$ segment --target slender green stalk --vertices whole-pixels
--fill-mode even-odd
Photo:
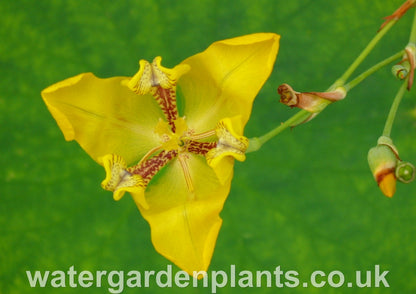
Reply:
[[[406,90],[408,85],[409,75],[404,81],[396,95],[394,99],[384,126],[383,135],[384,136],[390,137],[391,132],[394,120],[395,119],[398,108]],[[415,14],[413,20],[411,31],[409,38],[409,42],[407,46],[405,47],[410,48],[414,48],[416,41],[416,11],[415,9]]]
[[[366,78],[381,68],[399,58],[404,54],[404,49],[398,52],[373,66],[345,85],[347,80],[373,49],[382,38],[399,19],[394,19],[389,22],[378,32],[340,78],[335,81],[329,88],[327,91],[332,91],[339,87],[344,87],[347,92],[360,83]],[[303,122],[312,114],[305,110],[301,110],[278,126],[260,137],[254,137],[248,140],[250,143],[246,153],[253,152],[259,150],[261,146],[287,128]],[[389,136],[396,112],[405,91],[408,79],[406,79],[406,83],[403,84],[396,96],[390,111],[383,134]],[[416,42],[416,14],[415,16],[409,42],[415,44]]]
[[[262,145],[277,135],[284,130],[289,127],[300,123],[306,120],[311,114],[311,113],[305,110],[301,110],[278,126],[267,133],[259,137],[250,138],[249,142],[250,142],[249,146],[246,152],[247,153],[256,151],[260,149]],[[393,20],[388,23],[384,28],[379,31],[357,58],[350,66],[347,70],[328,90],[329,91],[333,90],[338,87],[343,86],[345,82],[371,51],[380,40],[387,32],[396,22],[398,20]],[[386,64],[391,63],[390,59],[396,59],[396,53],[395,55],[375,66],[375,68],[371,68],[366,72],[362,75],[356,78],[357,79],[352,81],[357,84],[374,72]],[[352,88],[354,84],[349,83],[349,87]]]
[[[370,68],[346,84],[345,85],[344,87],[347,92],[356,86],[363,81],[363,80],[371,75],[378,70],[382,68],[388,64],[402,57],[404,53],[404,50],[402,50],[387,58],[375,65]]]
[[[406,90],[407,86],[408,78],[406,78],[402,84],[402,85],[396,95],[393,102],[388,115],[383,132],[383,136],[390,137],[392,126],[399,106],[402,98]]]
[[[377,32],[377,33],[365,48],[344,73],[330,88],[331,90],[344,85],[347,80],[368,55],[373,49],[381,39],[390,29],[397,21],[397,19],[395,19],[386,24],[381,30]]]
[[[260,149],[262,145],[274,137],[287,128],[302,122],[306,120],[311,114],[311,113],[305,110],[301,110],[297,112],[297,113],[281,124],[267,133],[259,137],[250,138],[250,143],[248,148],[246,152],[247,153],[256,151]]]
[[[415,11],[415,15],[414,15],[412,27],[409,39],[409,43],[414,44],[416,44],[416,8]]]

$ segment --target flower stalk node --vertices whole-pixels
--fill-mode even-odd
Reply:
[[[398,149],[397,148],[394,144],[391,138],[387,136],[381,136],[378,138],[377,145],[383,146],[381,145],[383,145],[388,147],[394,154],[398,160],[400,160],[399,153]]]

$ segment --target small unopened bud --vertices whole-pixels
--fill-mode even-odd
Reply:
[[[380,189],[386,197],[392,197],[396,190],[396,176],[395,172],[399,160],[398,155],[394,146],[390,139],[386,137],[381,137],[377,146],[370,149],[368,155],[368,160],[369,166],[374,177]],[[390,140],[389,144],[379,143],[385,141],[386,138]]]
[[[331,92],[298,92],[293,89],[289,84],[283,84],[278,87],[278,93],[281,97],[280,102],[288,106],[292,107],[296,107],[307,110],[312,113],[320,112],[329,104],[336,101],[341,100],[346,97],[346,92],[344,88],[338,88]]]
[[[401,80],[408,78],[407,90],[410,90],[413,84],[415,67],[415,57],[416,49],[414,44],[413,43],[409,43],[406,47],[405,49],[405,53],[402,59],[399,63],[394,65],[392,68],[392,72],[394,76]]]
[[[341,87],[336,88],[334,91],[326,92],[298,92],[293,89],[289,84],[283,84],[279,86],[277,91],[280,96],[280,102],[290,107],[297,107],[305,110],[311,113],[311,114],[306,120],[300,123],[305,123],[313,118],[322,111],[325,107],[334,102],[344,99],[346,96],[346,92],[345,88]]]

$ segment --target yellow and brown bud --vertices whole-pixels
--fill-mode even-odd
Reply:
[[[395,194],[396,188],[396,184],[397,180],[395,171],[399,160],[398,152],[390,138],[382,136],[378,141],[378,145],[370,149],[368,155],[368,160],[369,166],[374,177],[380,189],[386,197],[391,197]]]

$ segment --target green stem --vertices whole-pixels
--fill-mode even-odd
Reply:
[[[311,113],[305,110],[301,110],[284,122],[282,123],[278,126],[260,137],[254,137],[249,139],[249,146],[246,152],[247,153],[256,151],[260,149],[262,145],[274,137],[287,128],[302,122],[306,120],[311,114]]]
[[[415,15],[414,15],[412,27],[409,39],[409,43],[414,44],[416,43],[416,8],[415,11]]]
[[[404,50],[397,53],[373,66],[345,85],[347,80],[368,55],[382,38],[399,19],[394,19],[389,22],[378,32],[340,78],[335,81],[329,88],[327,91],[332,91],[339,87],[344,87],[347,92],[376,71],[395,60],[399,58],[403,55]],[[247,153],[256,151],[260,149],[262,145],[274,137],[287,128],[303,122],[312,115],[311,113],[305,110],[301,110],[278,126],[260,137],[254,137],[249,139],[249,146],[246,152]],[[406,82],[401,88],[395,99],[389,114],[383,134],[390,134],[391,128],[398,106],[406,88]],[[410,39],[413,44],[416,40],[416,16],[412,28]]]
[[[370,68],[346,84],[345,85],[344,87],[347,92],[356,86],[363,81],[363,80],[371,75],[378,70],[390,63],[402,57],[404,53],[404,50],[402,50],[387,58],[375,65]]]
[[[344,85],[346,81],[363,61],[381,39],[390,29],[397,21],[397,19],[395,19],[386,24],[373,38],[368,44],[366,47],[354,61],[341,77],[337,80],[335,82],[330,88],[331,90]]]
[[[394,120],[395,119],[398,108],[406,90],[408,85],[409,75],[404,81],[402,85],[399,89],[394,99],[387,118],[383,132],[383,136],[391,137],[390,136]],[[416,41],[416,11],[415,9],[415,14],[413,20],[411,31],[409,38],[409,42],[407,46],[408,47],[414,48]]]
[[[405,92],[407,87],[408,79],[406,78],[403,83],[396,95],[393,102],[388,115],[383,132],[383,136],[390,137],[392,126],[399,106],[402,98]]]

